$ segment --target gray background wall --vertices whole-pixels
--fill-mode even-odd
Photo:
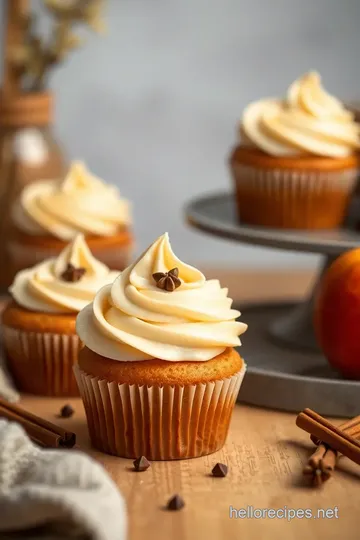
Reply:
[[[95,173],[120,186],[122,193],[133,201],[138,250],[143,249],[158,235],[168,229],[177,252],[188,260],[227,266],[285,266],[294,267],[315,264],[317,257],[262,250],[213,239],[188,229],[183,223],[182,206],[190,197],[212,190],[229,189],[229,179],[225,159],[235,139],[235,129],[243,107],[251,100],[272,95],[282,95],[290,82],[309,69],[320,70],[327,88],[338,96],[350,99],[360,98],[360,0],[109,0],[106,12],[108,31],[105,37],[87,35],[88,44],[72,55],[66,66],[58,70],[51,79],[51,85],[57,93],[56,129],[69,158],[83,158]]]

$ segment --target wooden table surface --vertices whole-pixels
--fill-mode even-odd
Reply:
[[[80,449],[90,454],[106,468],[125,497],[129,516],[129,540],[180,540],[205,539],[209,540],[268,539],[301,539],[314,540],[318,538],[354,540],[359,538],[360,514],[357,509],[360,491],[360,468],[342,457],[336,475],[320,489],[309,488],[300,472],[312,448],[308,435],[295,427],[295,415],[236,404],[227,444],[221,451],[206,457],[190,460],[171,462],[153,462],[149,470],[139,473],[132,472],[132,461],[102,454],[90,448],[84,412],[80,399],[65,400],[22,396],[21,405],[36,414],[76,432]],[[308,272],[284,273],[280,272],[231,274],[222,272],[221,283],[229,285],[232,296],[238,300],[285,299],[303,295],[311,283],[314,276]],[[163,508],[169,497],[178,492],[185,499],[185,507],[177,512],[169,512]],[[226,478],[213,478],[209,473],[216,462],[226,463],[230,468]],[[72,404],[76,412],[71,419],[58,419],[56,415],[65,402]],[[251,517],[251,513],[258,517],[259,509],[280,509],[279,518]],[[247,518],[235,517],[234,510],[246,509]],[[301,517],[305,509],[312,512],[312,517]],[[299,517],[291,517],[295,511],[300,511]]]

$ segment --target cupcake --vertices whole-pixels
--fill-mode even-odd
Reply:
[[[132,254],[133,244],[129,203],[121,197],[116,187],[106,184],[88,172],[83,163],[75,162],[71,166],[67,175],[62,181],[56,180],[41,181],[29,184],[22,191],[12,210],[12,218],[14,229],[9,244],[9,253],[13,274],[20,270],[34,265],[50,257],[57,256],[69,241],[73,240],[79,232],[84,234],[88,245],[95,257],[112,269],[122,269],[126,267]]]
[[[93,300],[96,292],[106,284],[113,282],[119,272],[109,270],[107,266],[93,257],[82,234],[78,234],[73,241],[57,257],[45,261],[32,268],[18,272],[10,289],[12,299],[6,307],[2,315],[2,326],[4,346],[10,370],[19,390],[33,394],[53,396],[66,396],[79,395],[73,372],[73,366],[77,361],[79,351],[82,345],[75,331],[76,316],[80,310]]]
[[[79,313],[76,325],[78,334],[85,346],[81,351],[75,373],[85,408],[90,436],[93,446],[104,452],[122,457],[133,458],[143,455],[152,460],[165,460],[190,458],[208,454],[220,449],[225,442],[233,409],[245,371],[245,363],[233,347],[240,345],[239,337],[248,326],[236,320],[240,313],[231,309],[232,301],[217,280],[207,280],[200,271],[180,261],[172,251],[167,233],[153,243],[138,260],[119,275],[112,285],[107,285],[96,294],[94,301]]]
[[[354,121],[354,114],[346,109],[339,100],[325,92],[321,85],[320,75],[312,71],[298,79],[290,86],[284,99],[266,99],[252,103],[245,109],[240,128],[241,142],[233,151],[230,157],[230,165],[235,188],[237,208],[241,221],[248,224],[279,228],[300,229],[334,229],[343,223],[357,178],[360,125]]]

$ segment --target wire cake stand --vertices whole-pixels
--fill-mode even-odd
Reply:
[[[322,269],[312,294],[300,304],[274,304],[241,306],[242,318],[249,326],[241,352],[249,366],[240,394],[241,401],[255,405],[291,411],[298,411],[306,407],[312,408],[324,415],[349,417],[360,413],[360,382],[342,379],[339,374],[332,370],[318,348],[314,334],[312,322],[313,304],[317,286],[323,274],[334,259],[346,250],[360,246],[360,236],[357,232],[346,228],[332,231],[295,231],[248,226],[239,222],[235,209],[234,196],[229,193],[218,193],[193,199],[186,207],[185,212],[188,223],[195,228],[212,235],[248,244],[272,248],[319,254],[323,256]]]

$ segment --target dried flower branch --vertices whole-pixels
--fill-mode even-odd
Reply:
[[[20,74],[23,79],[28,81],[28,90],[33,91],[44,89],[46,76],[51,69],[65,60],[71,51],[82,45],[82,41],[74,31],[74,26],[78,24],[85,24],[93,31],[99,33],[104,31],[105,27],[102,12],[105,0],[43,0],[45,7],[53,18],[52,38],[48,44],[37,35],[35,18],[25,14],[21,19],[25,35],[24,44],[14,49],[11,55],[11,61],[14,69]]]

